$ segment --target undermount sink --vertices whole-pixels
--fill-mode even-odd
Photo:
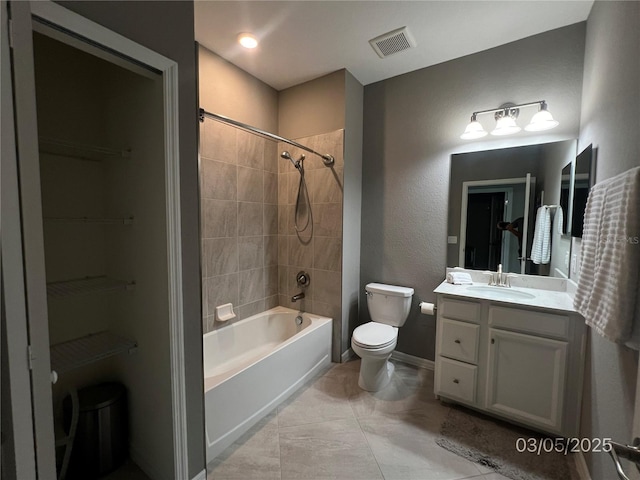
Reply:
[[[491,286],[485,285],[479,285],[477,286],[470,286],[466,289],[472,292],[476,292],[482,296],[490,297],[496,299],[504,298],[505,299],[531,299],[535,298],[535,295],[520,291],[504,287]]]

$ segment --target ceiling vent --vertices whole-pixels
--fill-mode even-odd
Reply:
[[[406,26],[379,36],[369,41],[372,47],[381,59],[408,49],[416,47],[416,43]]]

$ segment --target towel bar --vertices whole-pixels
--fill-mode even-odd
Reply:
[[[636,464],[636,468],[640,471],[640,437],[636,437],[633,442],[633,445],[626,445],[611,441],[611,445],[612,447],[609,453],[615,465],[618,476],[620,480],[631,480],[625,473],[620,462],[620,457],[624,458]]]

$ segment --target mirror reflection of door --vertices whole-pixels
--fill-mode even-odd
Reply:
[[[494,227],[504,218],[506,198],[506,192],[502,191],[488,192],[474,192],[470,189],[468,198],[465,255],[465,268],[496,270],[501,261],[502,255],[502,231]]]
[[[460,264],[469,269],[496,271],[501,263],[503,272],[518,273],[525,273],[526,267],[524,252],[530,244],[528,223],[530,203],[531,185],[535,180],[528,175],[526,178],[499,179],[479,181],[463,182],[463,214],[461,229],[461,241]]]

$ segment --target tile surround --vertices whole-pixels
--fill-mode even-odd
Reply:
[[[341,321],[342,216],[343,138],[342,130],[295,140],[314,149],[333,154],[339,167],[328,169],[317,156],[305,152],[304,165],[314,221],[313,238],[296,234],[293,217],[300,175],[292,164],[281,159],[279,153],[287,149],[296,160],[303,152],[287,144],[279,144],[214,121],[206,121],[201,126],[201,161],[203,297],[203,326],[205,332],[219,327],[213,316],[216,305],[230,301],[234,304],[238,320],[273,306],[284,305],[324,314],[330,312],[337,322]],[[313,284],[305,291],[306,297],[302,303],[292,304],[291,296],[299,291],[294,275],[301,270],[309,271]],[[307,211],[304,204],[300,211],[303,218]]]

